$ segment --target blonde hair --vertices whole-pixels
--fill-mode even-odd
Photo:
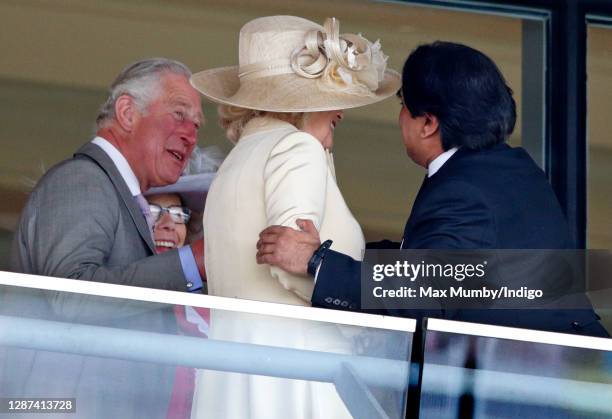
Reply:
[[[219,124],[226,132],[226,137],[235,145],[242,135],[243,130],[246,124],[251,120],[257,117],[267,116],[290,123],[300,130],[303,126],[306,114],[303,112],[295,112],[291,113],[263,111],[259,110],[243,108],[229,105],[218,105]]]

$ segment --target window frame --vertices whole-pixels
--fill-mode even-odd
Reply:
[[[545,41],[544,122],[543,167],[556,194],[568,223],[575,247],[585,249],[587,237],[587,83],[586,64],[587,42],[587,24],[594,22],[612,22],[612,2],[604,0],[407,0],[400,0],[401,3],[432,8],[519,18],[541,20],[546,26]]]

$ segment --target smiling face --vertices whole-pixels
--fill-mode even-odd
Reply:
[[[333,146],[333,135],[335,127],[343,119],[343,111],[341,110],[334,111],[314,112],[307,114],[304,124],[303,131],[307,132],[312,135],[318,140],[320,141],[324,148],[330,150]]]
[[[143,112],[135,111],[133,124],[129,139],[122,151],[140,182],[142,192],[153,186],[162,186],[175,183],[186,165],[189,157],[197,141],[197,133],[202,120],[201,102],[198,92],[190,85],[186,76],[170,73],[160,75],[160,91],[156,98],[152,100]]]
[[[186,234],[186,225],[174,222],[168,212],[162,212],[161,216],[154,226],[153,231],[155,246],[157,253],[162,253],[172,249],[181,247],[185,244]],[[146,197],[149,203],[158,205],[165,208],[172,206],[182,206],[181,200],[177,194],[160,194]]]

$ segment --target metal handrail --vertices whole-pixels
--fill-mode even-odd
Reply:
[[[128,360],[153,362],[163,364],[191,366],[195,368],[333,383],[340,372],[342,365],[349,364],[366,385],[401,391],[407,391],[409,371],[409,362],[364,356],[340,354],[300,349],[285,348],[254,344],[212,340],[193,337],[60,322],[46,320],[0,316],[0,345],[84,355],[107,357]]]

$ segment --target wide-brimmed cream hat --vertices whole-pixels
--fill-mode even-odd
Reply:
[[[199,72],[191,76],[191,84],[213,102],[258,110],[280,112],[311,112],[352,108],[378,102],[396,93],[400,86],[400,74],[385,67],[387,58],[383,53],[379,42],[372,43],[360,35],[350,34],[339,34],[339,21],[334,18],[326,19],[324,27],[300,17],[288,16],[270,16],[252,20],[242,27],[239,37],[239,65],[212,69]]]

